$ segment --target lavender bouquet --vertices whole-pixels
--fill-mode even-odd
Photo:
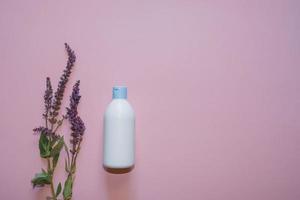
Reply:
[[[85,126],[78,114],[77,108],[80,101],[79,89],[80,81],[77,81],[73,87],[72,93],[70,97],[70,104],[68,108],[66,108],[66,114],[61,116],[59,114],[66,86],[72,71],[76,58],[74,51],[65,42],[65,48],[68,55],[68,59],[66,67],[61,76],[57,89],[53,96],[53,91],[50,79],[48,76],[46,79],[46,88],[44,96],[45,111],[42,115],[45,121],[45,125],[32,130],[39,135],[39,146],[40,158],[47,160],[47,168],[36,174],[31,181],[33,187],[43,187],[46,185],[50,185],[51,195],[47,197],[47,200],[58,200],[62,192],[63,200],[68,200],[72,199],[72,192],[76,168],[76,162],[80,149],[82,138],[85,131]],[[60,182],[56,187],[53,180],[54,174],[62,149],[66,150],[65,169],[67,173],[67,177],[64,183],[64,187]],[[68,120],[71,126],[71,138],[69,146],[66,144],[62,135],[58,134],[58,131],[65,119]]]

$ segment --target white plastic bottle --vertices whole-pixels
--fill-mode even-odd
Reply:
[[[123,171],[124,173],[129,171],[134,168],[135,158],[135,115],[133,109],[127,100],[127,88],[123,86],[114,86],[113,89],[113,99],[107,108],[104,117],[104,148],[103,165],[106,170],[110,172],[114,173],[114,169]],[[115,172],[118,173],[118,171]]]

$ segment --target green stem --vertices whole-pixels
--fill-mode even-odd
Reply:
[[[47,129],[48,127],[48,110],[46,113],[45,120],[45,125]]]
[[[53,172],[51,166],[50,158],[47,158],[48,169],[48,173],[50,173],[50,177],[51,177],[50,181],[50,185],[52,198],[53,200],[57,200],[54,187],[53,178]]]
[[[74,165],[76,166],[77,157],[79,153],[80,150],[81,140],[78,144],[76,151],[76,153],[74,157]]]
[[[70,158],[68,146],[64,143],[65,150],[67,155],[67,168],[69,168],[70,164]]]
[[[50,186],[52,197],[53,200],[57,200],[54,188],[53,177],[53,172],[55,170],[51,168],[51,163],[50,158],[47,158],[47,169],[49,170],[47,170],[50,175]],[[45,123],[47,129],[48,127],[48,112],[45,120]],[[49,137],[49,141],[51,142],[51,137]],[[52,125],[51,130],[53,127]]]
[[[51,128],[49,129],[52,131],[54,126],[52,122],[51,124]]]
[[[64,118],[63,118],[57,122],[57,125],[53,132],[55,134],[59,127],[63,124]]]
[[[53,200],[57,200],[54,188],[53,180],[51,180],[51,192]],[[51,179],[52,179],[52,178],[51,177]]]
[[[48,118],[46,118],[45,121],[46,128],[48,129]]]

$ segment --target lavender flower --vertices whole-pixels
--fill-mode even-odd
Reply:
[[[55,93],[54,97],[54,101],[52,107],[51,119],[50,121],[53,125],[56,121],[56,117],[58,116],[61,105],[61,101],[62,101],[65,89],[71,73],[72,67],[73,67],[76,60],[76,57],[74,52],[66,42],[65,44],[65,48],[68,54],[68,61],[65,70],[64,70],[59,82],[58,87]]]
[[[50,79],[48,76],[46,79],[46,88],[44,96],[45,112],[43,115],[43,116],[47,121],[48,119],[48,115],[50,111],[52,103],[53,91]]]
[[[70,119],[72,133],[71,134],[72,138],[71,140],[71,144],[76,147],[82,140],[82,136],[83,136],[85,130],[85,126],[83,121],[82,120],[79,116],[74,117],[76,118]],[[75,149],[74,147],[73,149]]]
[[[66,116],[71,124],[71,128],[72,132],[71,134],[72,138],[71,141],[70,141],[73,146],[73,148],[71,151],[72,154],[74,154],[78,148],[82,139],[83,133],[84,135],[85,127],[84,123],[82,120],[78,115],[78,110],[77,110],[79,102],[81,97],[79,94],[79,89],[80,81],[77,81],[73,87],[72,95],[70,97],[70,105],[68,109],[67,107],[67,116]]]
[[[78,113],[77,109],[81,96],[79,94],[79,89],[80,81],[78,80],[73,87],[73,91],[71,96],[70,97],[70,108],[66,108],[67,110],[67,118],[72,119],[76,117]]]

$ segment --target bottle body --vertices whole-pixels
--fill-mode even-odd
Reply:
[[[105,168],[119,169],[133,168],[135,160],[135,115],[133,110],[131,106],[127,100],[123,98],[117,98],[112,100],[112,101],[107,108],[104,117],[104,147],[103,151],[104,153],[103,160],[103,164]]]

